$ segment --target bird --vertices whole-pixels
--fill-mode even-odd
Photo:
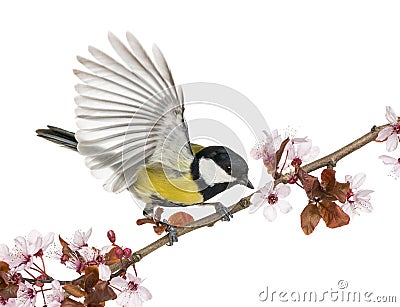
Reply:
[[[206,203],[214,196],[238,184],[255,189],[248,177],[249,169],[245,159],[228,147],[219,145],[203,146],[191,142],[184,114],[185,106],[183,89],[175,84],[171,71],[163,55],[157,45],[153,46],[153,60],[148,54],[134,35],[128,31],[126,37],[127,45],[111,32],[107,38],[120,60],[114,58],[90,45],[88,49],[93,59],[78,56],[77,59],[87,70],[74,69],[74,73],[81,82],[75,86],[76,118],[78,129],[76,133],[50,125],[46,128],[35,130],[38,136],[78,152],[85,157],[85,163],[95,177],[103,178],[105,190],[116,193],[128,190],[138,199],[146,203],[142,214],[152,218],[156,207],[182,207],[196,205],[213,205],[223,220],[229,220],[232,216],[224,205],[218,202]]]

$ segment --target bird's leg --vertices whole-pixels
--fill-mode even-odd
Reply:
[[[217,202],[213,203],[205,203],[205,205],[210,205],[214,206],[216,213],[220,215],[222,221],[230,221],[231,218],[233,218],[233,216],[232,214],[227,207],[226,207],[220,202]]]
[[[162,223],[167,226],[166,230],[164,230],[168,233],[169,239],[169,243],[166,245],[171,246],[172,246],[174,242],[178,242],[178,236],[176,227],[168,223],[168,221],[164,219]]]
[[[147,204],[143,211],[143,215],[152,220],[155,225],[155,226],[152,227],[155,229],[156,233],[160,235],[165,230],[169,237],[169,241],[168,246],[172,246],[174,242],[178,242],[178,238],[177,231],[176,227],[168,223],[169,222],[165,219],[164,218],[161,222],[161,216],[163,212],[163,208],[159,207],[154,210],[154,205],[152,204]]]

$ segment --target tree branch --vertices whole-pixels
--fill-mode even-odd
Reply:
[[[376,139],[380,130],[390,125],[378,126],[373,126],[371,131],[345,146],[334,152],[302,167],[302,169],[308,173],[324,167],[332,167],[336,166],[337,162],[351,153],[376,140]],[[205,226],[213,226],[221,218],[218,214],[214,213],[177,230],[178,237]],[[159,248],[169,243],[169,238],[167,234],[161,238],[155,241],[143,248],[133,253],[131,259],[131,263],[135,263]],[[237,203],[227,208],[233,214],[249,207],[252,194],[251,194],[241,199],[241,200]],[[121,269],[121,265],[124,266],[130,261],[126,260],[125,263],[119,263],[114,267],[110,268],[114,271]],[[287,183],[285,176],[275,180],[275,185],[279,183]]]
[[[390,125],[384,125],[382,126],[373,126],[371,131],[345,146],[334,152],[302,167],[302,169],[308,173],[324,167],[332,167],[336,166],[337,162],[353,152],[361,148],[376,139],[380,130]],[[138,262],[151,253],[170,242],[168,234],[133,253],[129,259],[124,259],[110,266],[111,271],[113,272],[112,276],[117,276],[121,274],[130,266]],[[182,236],[197,229],[207,226],[212,226],[222,218],[218,213],[214,213],[185,226],[177,228],[177,233],[178,237]],[[235,204],[228,207],[229,212],[234,214],[249,207],[252,194],[244,197]],[[275,180],[275,185],[282,183],[287,183],[287,178],[284,174],[282,177]],[[76,283],[82,280],[85,276],[82,276],[77,279],[72,281],[60,281],[61,284]],[[52,281],[54,279],[50,278],[45,280],[39,280],[42,282],[47,283]]]

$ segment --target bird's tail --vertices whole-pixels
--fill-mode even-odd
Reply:
[[[75,134],[66,130],[52,126],[48,126],[47,125],[48,129],[40,129],[36,130],[36,132],[38,136],[48,140],[66,147],[75,151],[77,151],[77,148],[78,142],[75,137]]]

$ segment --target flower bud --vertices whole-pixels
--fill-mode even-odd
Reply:
[[[109,230],[107,233],[107,236],[111,243],[114,244],[116,240],[116,236],[114,231],[113,230]]]
[[[118,259],[122,259],[124,255],[124,253],[122,249],[118,248],[115,250],[115,254]]]
[[[125,257],[128,258],[132,255],[132,250],[129,248],[125,248],[123,251]]]

